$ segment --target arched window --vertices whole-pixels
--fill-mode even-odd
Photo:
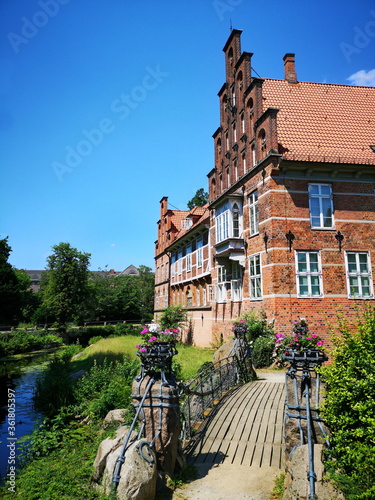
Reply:
[[[216,194],[216,183],[215,179],[212,179],[211,182],[211,195],[213,198]]]
[[[220,156],[222,152],[221,139],[222,138],[218,138],[217,141],[217,156]]]
[[[243,171],[245,174],[246,170],[246,154],[244,153],[242,155],[242,159]]]
[[[247,110],[250,120],[253,120],[254,116],[254,102],[252,98],[250,98],[247,102]]]
[[[236,143],[237,141],[237,132],[236,125],[234,122],[233,127],[233,142]]]
[[[267,148],[266,137],[266,133],[264,129],[261,129],[258,135],[258,141],[259,151],[265,152]]]
[[[242,71],[240,71],[237,76],[238,87],[240,91],[241,89],[242,91],[243,85],[243,76]]]
[[[233,66],[233,49],[232,46],[229,50],[228,55],[228,59],[231,66]]]

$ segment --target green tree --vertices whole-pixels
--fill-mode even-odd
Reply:
[[[8,242],[8,237],[0,240],[0,302],[1,306],[0,313],[0,324],[5,326],[18,324],[21,314],[21,299],[20,284],[15,270],[8,261],[8,259],[12,250]]]
[[[20,297],[20,320],[27,322],[31,321],[33,315],[37,309],[40,304],[41,300],[41,294],[33,292],[30,287],[31,287],[31,280],[28,274],[23,270],[14,269],[18,282]]]
[[[154,291],[155,277],[152,269],[144,265],[140,265],[138,269],[140,274],[139,275],[139,290],[140,312],[142,321],[151,320],[153,316],[154,304]]]
[[[63,334],[66,331],[67,323],[71,321],[81,322],[86,314],[89,295],[89,291],[88,278],[89,274],[88,267],[91,255],[87,253],[81,253],[75,248],[71,247],[69,243],[61,243],[53,247],[53,253],[47,259],[47,281],[43,293],[43,305],[48,311],[52,311],[56,318],[59,329]]]
[[[98,273],[91,273],[90,287],[92,288],[92,317],[98,320],[147,320],[152,318],[153,312],[154,275],[149,267],[140,265],[139,268],[139,276],[135,275],[123,275],[117,276],[105,271]]]
[[[200,207],[205,205],[208,201],[209,200],[209,196],[207,192],[205,192],[203,188],[201,188],[196,191],[195,195],[187,204],[188,209],[191,210],[195,207],[198,206]]]

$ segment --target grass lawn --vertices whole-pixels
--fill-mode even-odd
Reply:
[[[131,359],[137,359],[135,345],[139,344],[140,340],[139,336],[125,335],[127,336],[116,337],[103,339],[88,347],[81,353],[72,360],[72,367],[73,371],[88,370],[95,362],[99,364],[106,358],[109,361],[122,360],[125,354]],[[212,361],[213,353],[213,349],[193,347],[189,345],[177,344],[178,355],[173,358],[181,367],[183,379],[190,379],[194,377],[202,364],[208,361]]]

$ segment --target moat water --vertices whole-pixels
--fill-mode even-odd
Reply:
[[[49,359],[51,358],[51,354],[45,354],[32,357],[27,356],[19,361],[5,362],[1,367],[0,384],[0,483],[3,483],[10,466],[20,467],[20,457],[21,448],[26,445],[30,440],[29,436],[43,416],[34,409],[33,399],[37,377],[45,368]]]

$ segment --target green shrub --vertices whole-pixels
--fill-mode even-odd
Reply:
[[[252,361],[255,368],[269,367],[272,363],[272,356],[275,345],[274,337],[266,336],[260,336],[255,339],[253,343],[252,354]]]
[[[127,324],[123,323],[117,323],[115,326],[114,330],[114,334],[117,336],[132,335],[139,335],[139,334],[142,329],[142,327],[138,325]]]
[[[105,326],[92,326],[76,328],[71,328],[67,330],[66,334],[67,338],[67,342],[70,344],[74,343],[78,343],[83,346],[87,346],[91,338],[99,336],[106,338],[115,332],[115,327],[111,325],[107,325]]]
[[[139,368],[138,360],[130,361],[126,357],[122,363],[118,362],[109,362],[106,360],[100,365],[96,364],[80,379],[76,383],[74,387],[74,397],[78,405],[76,411],[82,414],[89,415],[93,418],[101,418],[105,416],[108,411],[117,408],[124,408],[129,406],[132,381]]]
[[[160,325],[162,330],[173,329],[177,329],[183,326],[187,321],[187,311],[182,306],[176,305],[174,306],[170,306],[165,309],[162,313],[160,317]]]
[[[56,414],[60,408],[68,405],[74,402],[73,389],[73,383],[69,375],[69,359],[62,357],[55,357],[49,364],[48,368],[38,376],[35,386],[35,393],[34,400],[36,408],[41,411],[47,416],[52,416]]]
[[[96,336],[89,339],[88,344],[91,345],[97,342],[98,341],[103,339],[103,337],[101,336]]]
[[[330,453],[334,460],[326,463],[339,488],[342,489],[347,500],[373,500],[375,496],[375,365],[375,309],[367,309],[363,313],[354,330],[342,321],[341,328],[341,336],[332,338],[335,345],[332,364],[322,369],[327,386],[327,392],[323,412],[325,421],[332,431],[331,443],[332,447]]]
[[[247,327],[247,332],[248,340],[252,341],[260,337],[268,337],[273,335],[273,325],[268,323],[267,318],[264,312],[257,313],[252,311],[241,317],[246,321]]]

